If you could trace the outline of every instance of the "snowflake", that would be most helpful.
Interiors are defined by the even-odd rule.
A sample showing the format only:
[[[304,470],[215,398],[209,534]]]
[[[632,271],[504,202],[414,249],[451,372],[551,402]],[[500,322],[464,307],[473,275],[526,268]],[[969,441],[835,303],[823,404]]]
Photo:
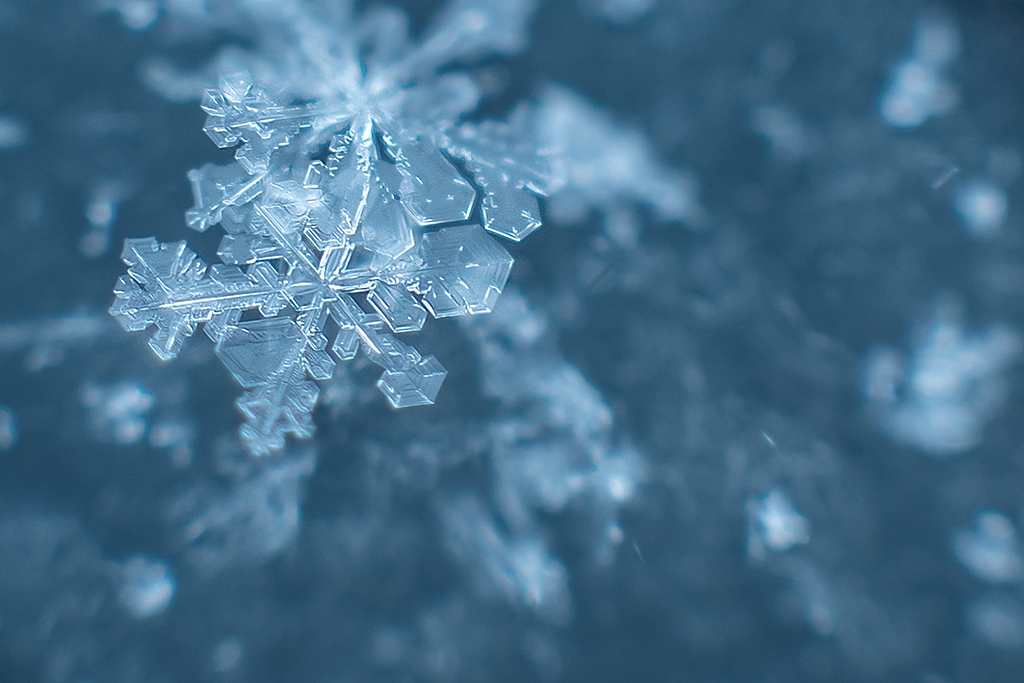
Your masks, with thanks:
[[[540,227],[538,199],[548,188],[543,155],[516,142],[507,124],[462,120],[479,105],[480,89],[468,75],[451,69],[471,56],[515,48],[532,2],[483,3],[455,1],[419,45],[410,45],[394,22],[372,13],[354,25],[349,11],[333,27],[304,2],[287,3],[281,12],[294,31],[294,48],[270,62],[247,54],[246,70],[227,74],[201,100],[208,117],[204,131],[221,148],[236,148],[237,165],[206,165],[189,173],[196,204],[186,215],[189,226],[201,232],[218,223],[226,231],[217,253],[221,262],[208,266],[184,242],[160,243],[152,238],[126,240],[122,257],[129,271],[117,284],[111,312],[127,331],[157,327],[149,345],[161,359],[174,358],[201,323],[215,345],[216,354],[246,390],[237,403],[247,421],[240,433],[251,453],[261,455],[283,448],[286,433],[305,439],[313,434],[311,415],[319,393],[314,380],[329,380],[338,361],[351,360],[360,349],[384,370],[377,385],[395,408],[433,403],[447,371],[433,356],[424,356],[392,335],[421,329],[428,312],[436,318],[490,312],[509,274],[513,258],[488,232],[518,241]]]

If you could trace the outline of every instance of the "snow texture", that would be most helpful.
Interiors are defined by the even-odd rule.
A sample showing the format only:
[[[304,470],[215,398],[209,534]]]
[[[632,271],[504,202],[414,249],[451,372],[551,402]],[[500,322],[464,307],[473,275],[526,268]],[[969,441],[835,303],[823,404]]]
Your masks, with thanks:
[[[119,280],[111,312],[127,331],[156,327],[149,345],[162,360],[174,358],[201,323],[225,366],[247,391],[237,402],[246,419],[240,433],[252,454],[262,455],[282,449],[286,433],[308,439],[315,430],[310,416],[319,396],[315,380],[330,380],[337,362],[350,360],[361,350],[384,370],[377,385],[395,409],[433,403],[447,372],[432,355],[424,356],[392,335],[420,330],[428,313],[437,318],[490,312],[509,274],[513,258],[488,232],[518,242],[541,226],[538,199],[550,181],[537,150],[513,144],[504,124],[461,122],[480,103],[480,88],[463,72],[440,68],[460,64],[469,57],[518,49],[532,3],[450,3],[418,46],[409,43],[399,14],[371,12],[357,19],[350,9],[337,9],[331,17],[317,17],[304,2],[274,6],[273,15],[294,33],[294,49],[271,65],[248,55],[234,55],[236,68],[203,96],[207,135],[221,148],[234,148],[237,165],[206,165],[189,173],[196,204],[186,215],[189,227],[202,232],[219,223],[226,233],[217,252],[221,262],[208,265],[183,242],[160,243],[152,238],[126,240],[122,256],[129,272]],[[270,11],[250,2],[253,13]]]

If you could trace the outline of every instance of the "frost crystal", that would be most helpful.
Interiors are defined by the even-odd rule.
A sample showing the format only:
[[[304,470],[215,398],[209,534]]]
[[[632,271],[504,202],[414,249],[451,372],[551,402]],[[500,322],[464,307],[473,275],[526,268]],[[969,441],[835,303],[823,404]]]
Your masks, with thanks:
[[[474,498],[466,496],[444,502],[439,511],[444,521],[449,547],[463,562],[477,573],[479,587],[484,593],[496,588],[513,604],[520,604],[535,610],[549,620],[558,623],[564,622],[570,617],[571,603],[568,586],[568,573],[563,563],[548,550],[545,541],[538,536],[510,538],[500,532],[494,521],[480,502]]]
[[[490,312],[509,274],[513,258],[488,232],[518,241],[540,226],[537,196],[547,190],[542,160],[533,150],[514,145],[505,124],[461,122],[479,104],[480,90],[469,76],[449,68],[474,55],[518,49],[532,2],[486,3],[465,0],[453,2],[418,47],[408,44],[401,16],[372,12],[358,21],[344,8],[320,18],[304,3],[292,2],[274,10],[293,31],[297,47],[271,62],[236,54],[232,65],[243,67],[206,92],[201,103],[208,116],[204,131],[221,148],[235,148],[236,165],[208,165],[189,173],[196,204],[186,215],[189,226],[201,232],[219,223],[226,233],[217,252],[221,262],[208,266],[183,242],[159,243],[153,238],[127,240],[122,256],[130,271],[119,282],[111,312],[129,332],[156,327],[150,346],[162,360],[175,356],[202,322],[219,358],[247,391],[237,402],[247,421],[240,432],[250,451],[258,455],[282,449],[286,433],[306,439],[314,432],[310,415],[319,394],[314,380],[330,379],[337,361],[351,360],[360,349],[384,371],[377,385],[395,408],[433,403],[446,373],[440,363],[397,340],[393,334],[420,330],[428,313],[437,318]]]

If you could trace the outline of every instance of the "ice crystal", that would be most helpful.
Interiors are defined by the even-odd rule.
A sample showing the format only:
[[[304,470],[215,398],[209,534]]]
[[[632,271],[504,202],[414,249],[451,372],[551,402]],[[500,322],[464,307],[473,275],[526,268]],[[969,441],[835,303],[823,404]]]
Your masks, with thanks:
[[[943,20],[933,18],[923,20],[918,25],[911,55],[898,66],[879,104],[879,112],[885,123],[897,128],[916,128],[932,117],[946,114],[957,106],[958,92],[945,78],[943,71],[960,53],[960,35],[956,26]]]
[[[353,30],[354,15],[345,7],[320,18],[306,2],[286,3],[273,15],[292,31],[295,47],[266,61],[249,54],[233,56],[232,65],[246,68],[226,75],[203,96],[207,135],[221,148],[235,148],[236,165],[208,164],[189,173],[196,204],[186,215],[189,226],[201,232],[219,223],[226,233],[217,252],[221,262],[208,266],[183,242],[159,243],[153,238],[127,240],[122,256],[129,269],[119,282],[111,312],[129,332],[156,326],[150,346],[162,360],[175,357],[200,324],[216,345],[216,354],[247,392],[237,402],[247,421],[240,432],[251,453],[263,454],[283,448],[285,434],[307,439],[314,432],[310,415],[319,394],[314,380],[329,380],[337,362],[351,360],[360,349],[384,371],[377,385],[395,408],[433,403],[447,371],[433,356],[424,356],[392,335],[420,330],[428,313],[437,318],[489,312],[509,275],[513,258],[488,232],[518,241],[540,227],[538,198],[548,187],[543,161],[534,149],[515,144],[505,123],[466,124],[462,118],[477,107],[481,91],[469,76],[450,68],[475,55],[511,50],[519,45],[532,2],[486,3],[461,0],[450,4],[435,28],[415,47],[404,38],[404,20],[397,14],[367,13]]]
[[[571,600],[568,588],[568,573],[563,563],[550,552],[545,541],[538,534],[511,538],[501,532],[480,501],[468,495],[445,502],[440,508],[450,549],[468,567],[472,567],[477,577],[479,589],[486,593],[495,589],[513,604],[520,604],[532,609],[550,621],[563,622],[570,618]]]
[[[112,569],[112,577],[114,581],[118,603],[133,619],[144,620],[157,616],[167,610],[173,599],[176,588],[176,582],[168,566],[164,561],[141,555],[134,555],[121,562],[115,564]]]
[[[90,384],[83,388],[81,395],[82,403],[89,413],[89,421],[94,434],[101,440],[124,445],[136,443],[144,439],[148,426],[147,419],[155,400],[151,392],[137,383],[126,381],[108,386]]]
[[[774,489],[757,498],[749,500],[747,504],[748,531],[747,548],[748,555],[754,559],[763,559],[768,552],[784,552],[795,546],[809,543],[811,536],[811,526],[805,515],[798,509],[784,492],[778,489]]]
[[[1013,582],[1021,578],[1024,573],[1024,560],[1013,524],[1006,516],[994,510],[985,510],[978,514],[974,528],[956,530],[951,536],[951,544],[954,555],[967,570],[978,579],[993,583]]]
[[[14,412],[8,407],[0,405],[0,451],[10,450],[16,444],[18,436],[17,429],[17,425]]]
[[[974,635],[991,645],[1009,650],[1018,650],[1024,643],[1024,610],[1018,600],[1004,594],[997,594],[977,598],[968,605],[965,616],[967,623]]]
[[[0,355],[12,353],[25,353],[24,364],[28,371],[37,371],[63,362],[69,347],[91,344],[108,332],[113,325],[107,316],[87,314],[78,314],[23,321],[0,321]]]
[[[909,361],[901,353],[889,348],[877,349],[868,360],[865,391],[870,408],[876,413],[883,429],[894,438],[936,456],[952,455],[972,448],[981,441],[984,426],[1003,403],[1006,391],[1003,373],[1020,356],[1021,338],[1015,330],[997,325],[982,333],[970,336],[966,335],[957,313],[947,305],[938,308],[936,319]]]

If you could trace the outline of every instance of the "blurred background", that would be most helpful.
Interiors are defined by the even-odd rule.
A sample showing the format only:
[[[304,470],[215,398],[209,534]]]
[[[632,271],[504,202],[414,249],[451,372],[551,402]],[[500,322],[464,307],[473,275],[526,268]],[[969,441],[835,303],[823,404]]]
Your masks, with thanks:
[[[509,285],[491,316],[435,321],[406,339],[450,371],[435,405],[394,411],[374,387],[378,371],[359,357],[322,385],[314,438],[255,460],[238,446],[237,385],[201,334],[170,364],[155,359],[143,334],[126,334],[108,314],[125,237],[184,240],[212,255],[219,236],[187,230],[188,169],[232,158],[205,137],[199,99],[226,48],[264,54],[253,0],[0,0],[0,679],[3,683],[481,681],[914,682],[1018,681],[1024,670],[1024,60],[1024,4],[1011,0],[549,0],[536,6],[522,51],[464,64],[488,97],[475,116],[502,119],[522,101],[539,110],[537,138],[565,160],[565,186],[541,203],[545,227],[509,249],[516,259]],[[415,37],[430,27],[440,2],[400,2]]]

